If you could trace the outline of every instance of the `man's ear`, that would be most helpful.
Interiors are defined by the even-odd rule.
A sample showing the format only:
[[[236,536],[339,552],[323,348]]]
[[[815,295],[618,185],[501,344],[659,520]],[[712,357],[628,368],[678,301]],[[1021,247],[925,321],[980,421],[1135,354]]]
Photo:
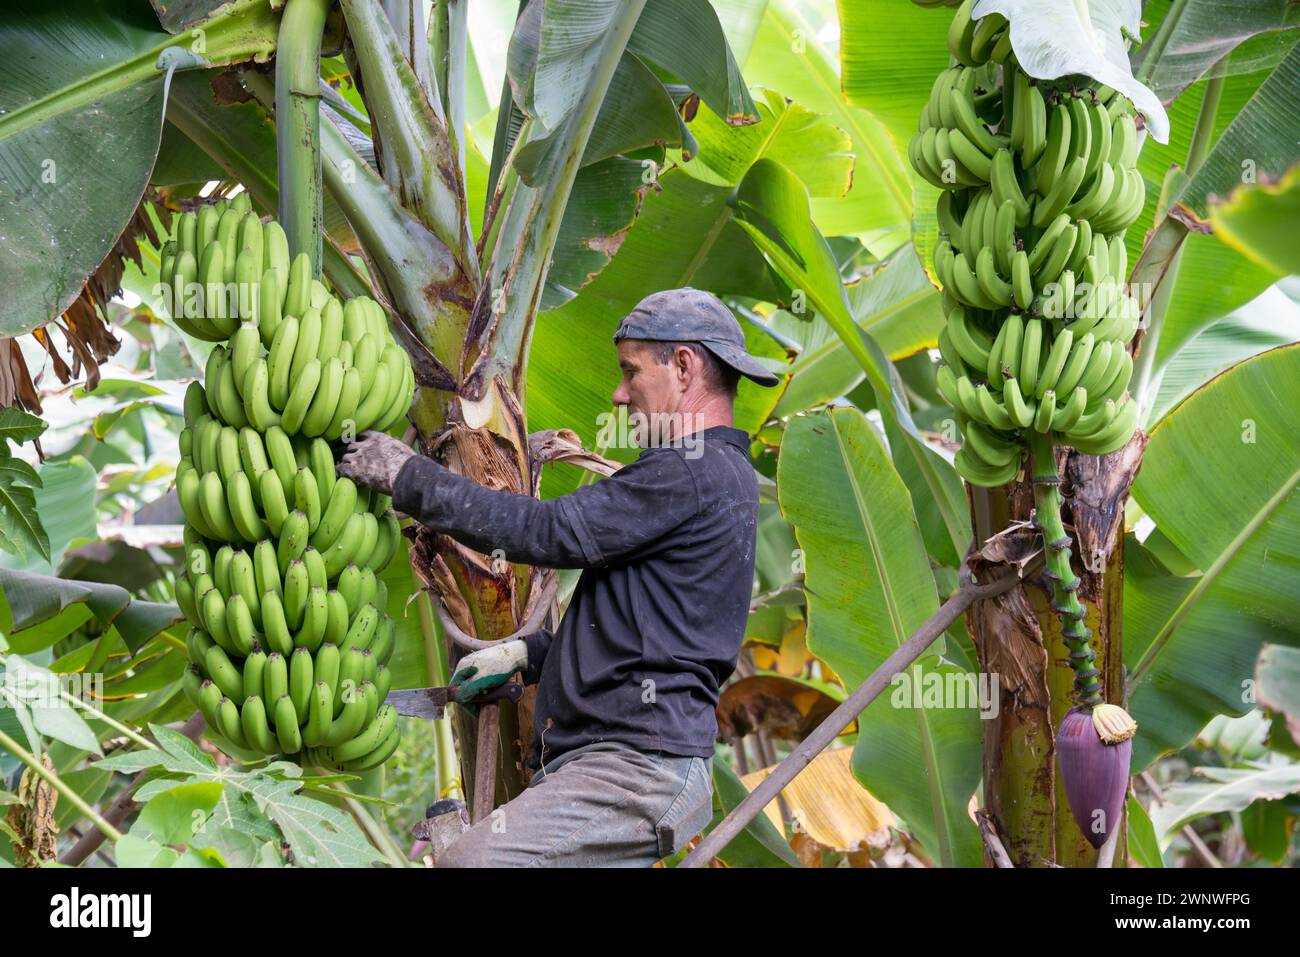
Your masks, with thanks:
[[[694,374],[698,375],[699,369],[699,358],[689,346],[679,345],[674,349],[674,367],[680,382],[684,383]]]

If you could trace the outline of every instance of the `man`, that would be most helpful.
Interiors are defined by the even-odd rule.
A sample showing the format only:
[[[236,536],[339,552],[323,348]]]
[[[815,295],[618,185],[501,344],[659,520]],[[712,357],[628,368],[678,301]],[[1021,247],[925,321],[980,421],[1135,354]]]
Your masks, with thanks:
[[[381,434],[367,433],[344,456],[338,471],[362,484],[392,493],[394,508],[486,554],[499,548],[509,560],[547,567],[584,569],[560,626],[466,655],[452,679],[464,701],[522,671],[526,683],[537,683],[535,743],[528,765],[537,769],[525,791],[464,833],[437,861],[439,866],[649,865],[677,851],[712,818],[711,771],[719,688],[734,669],[746,624],[752,585],[758,492],[745,432],[731,426],[736,383],[741,374],[767,387],[780,381],[746,352],[741,328],[727,307],[711,294],[685,287],[648,295],[623,319],[614,337],[623,377],[612,398],[652,439],[635,462],[592,485],[550,501],[484,488]]]

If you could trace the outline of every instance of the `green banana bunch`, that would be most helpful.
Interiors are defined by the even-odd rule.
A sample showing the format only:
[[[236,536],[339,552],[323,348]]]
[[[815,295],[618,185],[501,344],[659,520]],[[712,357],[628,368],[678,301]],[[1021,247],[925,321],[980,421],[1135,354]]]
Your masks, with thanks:
[[[204,715],[215,742],[235,756],[298,754],[325,767],[362,770],[385,762],[396,746],[395,715],[381,708],[392,679],[386,666],[396,648],[396,623],[387,615],[388,592],[378,574],[397,553],[401,533],[388,496],[374,494],[335,473],[341,438],[370,428],[387,431],[403,422],[413,400],[414,376],[408,356],[392,337],[383,308],[367,297],[342,303],[311,275],[308,256],[290,260],[283,230],[273,221],[261,223],[244,195],[181,214],[163,251],[163,282],[194,294],[174,316],[178,326],[193,336],[215,342],[201,382],[186,390],[176,486],[184,516],[185,570],[177,581],[177,602],[192,626],[185,640],[190,666],[181,680],[186,696]]]
[[[1142,211],[1146,187],[1136,167],[1138,136],[1131,102],[1107,88],[1053,89],[1022,72],[1010,47],[1008,22],[997,13],[973,21],[968,0],[959,5],[947,36],[952,65],[937,76],[908,152],[918,174],[942,190],[937,209],[941,235],[934,254],[934,270],[942,286],[947,323],[939,338],[939,391],[957,414],[965,442],[955,464],[965,479],[983,487],[1001,485],[1018,475],[1028,433],[1093,454],[1105,454],[1125,445],[1136,423],[1136,407],[1126,393],[1133,366],[1127,349],[1141,317],[1138,303],[1124,288],[1128,265],[1123,233]]]
[[[1139,142],[1132,101],[1082,76],[1042,82],[1023,72],[1011,47],[1008,22],[998,13],[973,20],[970,0],[962,0],[946,37],[952,64],[937,76],[907,152],[917,174],[941,190],[936,209],[940,235],[932,257],[947,321],[938,338],[937,390],[953,409],[964,440],[954,466],[973,486],[998,487],[1019,476],[1031,452],[1039,526],[1053,531],[1048,564],[1079,690],[1086,703],[1101,701],[1069,560],[1069,538],[1055,532],[1060,526],[1053,445],[1068,445],[1085,454],[1104,455],[1126,446],[1137,424],[1137,405],[1127,391],[1134,366],[1129,346],[1139,325],[1142,309],[1127,289],[1126,231],[1142,212],[1147,189],[1137,166]]]

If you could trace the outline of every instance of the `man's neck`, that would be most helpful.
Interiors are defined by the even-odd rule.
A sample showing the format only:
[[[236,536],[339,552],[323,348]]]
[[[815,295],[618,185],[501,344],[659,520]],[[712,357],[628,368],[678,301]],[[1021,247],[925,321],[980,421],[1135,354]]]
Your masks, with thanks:
[[[661,433],[660,444],[669,444],[682,441],[684,438],[717,426],[733,427],[733,412],[730,400],[723,402],[715,400],[703,404],[695,408],[682,409],[671,415],[666,423],[668,427],[667,434]]]

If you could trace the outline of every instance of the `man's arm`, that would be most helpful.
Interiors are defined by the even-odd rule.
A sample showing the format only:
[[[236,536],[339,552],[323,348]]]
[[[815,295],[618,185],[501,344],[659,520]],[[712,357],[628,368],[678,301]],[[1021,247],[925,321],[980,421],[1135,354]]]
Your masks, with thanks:
[[[650,452],[604,479],[562,497],[542,501],[526,495],[488,489],[423,456],[412,456],[401,468],[393,487],[393,507],[487,555],[499,549],[509,561],[559,568],[589,568],[628,558],[693,516],[700,506],[694,479],[678,451],[669,449]]]

